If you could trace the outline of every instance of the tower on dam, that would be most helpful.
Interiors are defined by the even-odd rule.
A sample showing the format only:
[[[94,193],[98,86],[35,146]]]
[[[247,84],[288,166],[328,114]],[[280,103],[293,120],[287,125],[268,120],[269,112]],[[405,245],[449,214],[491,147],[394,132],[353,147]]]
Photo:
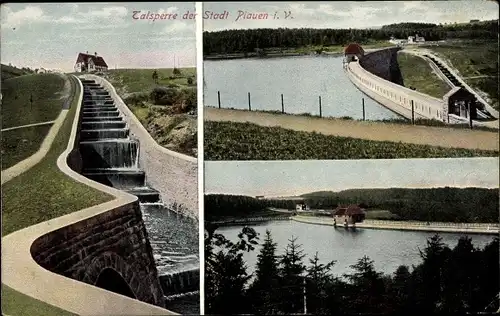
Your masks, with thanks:
[[[344,52],[344,62],[347,62],[359,60],[363,55],[364,57],[364,50],[359,44],[355,43],[352,43],[345,47]]]

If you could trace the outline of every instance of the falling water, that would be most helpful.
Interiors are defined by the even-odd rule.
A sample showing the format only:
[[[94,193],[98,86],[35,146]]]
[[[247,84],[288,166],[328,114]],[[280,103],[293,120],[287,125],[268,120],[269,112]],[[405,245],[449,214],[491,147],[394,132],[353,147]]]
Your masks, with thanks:
[[[92,141],[80,141],[80,150],[82,154],[83,164],[84,169],[90,168],[95,169],[131,169],[138,170],[138,159],[139,145],[137,141],[126,139],[100,139]],[[81,136],[85,136],[91,133],[96,137],[109,132],[94,132],[84,132]]]
[[[198,243],[198,225],[196,221],[188,217],[183,216],[164,207],[161,201],[159,192],[147,185],[145,172],[140,169],[139,158],[140,145],[139,141],[130,137],[129,129],[121,114],[116,107],[108,92],[93,81],[82,80],[84,87],[84,93],[81,128],[80,133],[80,151],[83,163],[83,175],[95,181],[127,192],[134,195],[138,196],[143,217],[160,277],[160,282],[166,294],[167,307],[181,313],[192,313],[197,314],[199,310],[199,266]]]

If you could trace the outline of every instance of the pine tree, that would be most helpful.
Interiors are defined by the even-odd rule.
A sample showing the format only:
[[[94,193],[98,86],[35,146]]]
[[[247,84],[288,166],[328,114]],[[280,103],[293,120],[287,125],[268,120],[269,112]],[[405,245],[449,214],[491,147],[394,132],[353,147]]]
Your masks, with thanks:
[[[411,312],[411,298],[412,275],[408,267],[404,265],[400,265],[394,273],[390,287],[389,294],[388,296],[391,298],[390,307],[392,312],[404,314]]]
[[[351,294],[351,298],[349,303],[352,307],[352,311],[358,313],[376,313],[381,311],[383,307],[383,302],[385,295],[385,289],[384,282],[382,278],[382,273],[376,271],[374,267],[374,262],[369,257],[365,256],[358,260],[356,264],[350,266],[354,271],[354,273],[344,275],[350,281],[351,287],[354,290]]]
[[[426,312],[433,313],[440,309],[441,301],[441,292],[443,271],[445,268],[445,260],[450,250],[442,241],[442,239],[437,233],[427,241],[427,246],[424,251],[420,251],[420,255],[423,260],[421,273],[423,289],[421,289],[422,293],[423,302],[421,302],[423,308]]]
[[[316,252],[314,258],[309,260],[311,265],[307,269],[307,284],[306,288],[307,298],[307,306],[308,312],[315,314],[330,314],[327,305],[329,296],[335,293],[329,293],[329,288],[333,280],[330,271],[336,261],[332,261],[325,264],[319,263],[318,253]]]
[[[282,312],[287,313],[295,313],[303,310],[303,287],[305,267],[302,261],[305,256],[303,253],[302,246],[296,243],[297,238],[292,237],[289,242],[285,250],[285,254],[281,257],[280,264],[280,283],[281,289],[279,293],[281,294],[280,302]]]
[[[251,276],[247,274],[246,267],[243,257],[244,252],[253,250],[256,243],[257,235],[255,231],[251,228],[245,227],[239,235],[239,241],[234,243],[226,239],[223,235],[215,234],[211,236],[207,236],[205,243],[206,281],[206,305],[208,313],[226,314],[227,313],[248,313],[248,307],[245,288],[247,283]]]
[[[273,240],[270,231],[266,229],[266,235],[261,250],[257,257],[256,269],[255,273],[256,277],[250,289],[252,299],[253,309],[257,314],[274,314],[277,312],[278,302],[276,298],[276,292],[279,291],[278,270],[278,257],[276,253],[277,245]]]

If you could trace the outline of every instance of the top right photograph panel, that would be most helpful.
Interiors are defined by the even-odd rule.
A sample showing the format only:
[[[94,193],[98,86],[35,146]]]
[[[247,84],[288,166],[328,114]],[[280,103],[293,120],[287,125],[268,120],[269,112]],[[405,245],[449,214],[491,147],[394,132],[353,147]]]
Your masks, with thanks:
[[[352,2],[203,3],[204,105],[204,160],[294,160],[317,159],[367,159],[499,157],[498,50],[498,4],[493,1],[434,1]]]

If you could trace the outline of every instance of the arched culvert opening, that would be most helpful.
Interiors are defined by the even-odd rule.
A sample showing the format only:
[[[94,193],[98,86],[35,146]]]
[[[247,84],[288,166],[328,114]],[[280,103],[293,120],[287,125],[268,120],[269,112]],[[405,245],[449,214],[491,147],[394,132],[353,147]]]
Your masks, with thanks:
[[[128,284],[118,272],[111,268],[105,268],[100,274],[95,284],[95,286],[102,288],[106,290],[132,298],[136,299],[136,297],[132,290]]]

